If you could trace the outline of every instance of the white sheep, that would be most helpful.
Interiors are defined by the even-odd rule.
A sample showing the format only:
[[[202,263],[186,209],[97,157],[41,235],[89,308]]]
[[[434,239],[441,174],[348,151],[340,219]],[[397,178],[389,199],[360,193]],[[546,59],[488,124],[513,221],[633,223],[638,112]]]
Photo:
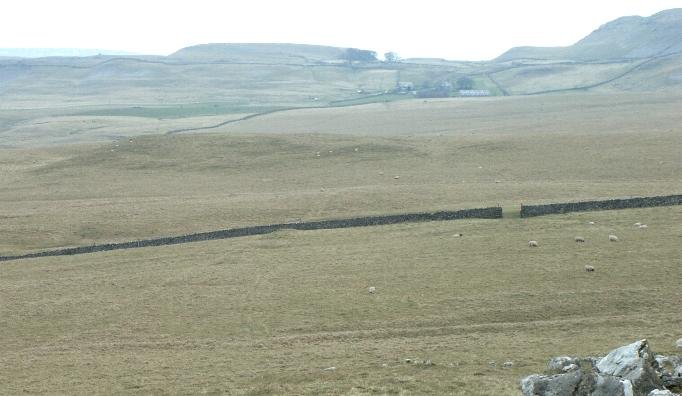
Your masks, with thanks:
[[[640,229],[645,229],[649,227],[645,224],[642,224],[637,227]]]
[[[589,265],[585,265],[585,271],[588,272],[594,272],[595,270],[594,266]]]
[[[637,222],[633,224],[635,225],[633,226],[637,227],[641,226],[641,223],[639,222]]]
[[[534,240],[530,240],[528,243],[528,246],[531,247],[539,247],[539,246],[538,242]]]
[[[576,236],[575,238],[575,242],[579,243],[583,243],[585,242],[585,238],[581,236]]]
[[[376,287],[374,286],[372,286],[368,288],[369,295],[370,294],[374,294],[376,291]]]
[[[596,223],[593,221],[588,222],[589,225],[593,225]]]
[[[458,238],[463,236],[463,234],[461,233],[457,233],[453,235],[453,237],[457,237]]]
[[[619,240],[619,238],[615,235],[612,234],[608,236],[609,240],[609,241],[614,242],[618,242]]]

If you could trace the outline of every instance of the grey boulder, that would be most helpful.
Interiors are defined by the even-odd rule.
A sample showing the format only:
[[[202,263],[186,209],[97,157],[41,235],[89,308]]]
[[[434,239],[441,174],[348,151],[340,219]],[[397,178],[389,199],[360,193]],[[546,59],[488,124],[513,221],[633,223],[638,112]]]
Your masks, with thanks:
[[[653,390],[647,395],[650,396],[679,396],[678,394],[674,393],[669,390],[665,390],[655,389],[657,390]]]
[[[653,389],[663,388],[663,383],[656,371],[658,364],[649,348],[647,340],[641,340],[616,349],[612,351],[606,356],[599,360],[596,365],[597,370],[602,374],[618,377],[625,380],[629,380],[632,384],[635,394],[647,394]]]
[[[655,356],[649,347],[647,340],[640,340],[612,351],[606,356],[599,358],[578,358],[566,356],[555,357],[549,361],[547,375],[534,374],[522,379],[521,389],[524,396],[666,396],[677,395],[673,391],[680,391],[682,383],[676,382],[678,373],[682,382],[682,358],[675,356],[668,357],[659,355]]]

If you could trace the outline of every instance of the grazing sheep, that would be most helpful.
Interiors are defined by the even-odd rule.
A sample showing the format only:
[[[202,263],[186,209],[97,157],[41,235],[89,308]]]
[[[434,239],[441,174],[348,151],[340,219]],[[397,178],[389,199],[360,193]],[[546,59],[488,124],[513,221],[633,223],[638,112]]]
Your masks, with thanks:
[[[399,179],[401,177],[397,175],[392,178],[396,179]]]
[[[640,222],[636,222],[635,224],[634,222],[634,226],[638,227],[642,225],[641,224]]]
[[[645,229],[649,227],[645,224],[642,224],[637,227],[640,229]]]
[[[593,225],[596,223],[593,221],[588,222],[589,225]]]
[[[609,241],[614,242],[618,242],[619,240],[617,236],[612,234],[608,236],[609,240]]]
[[[581,236],[576,236],[575,238],[575,242],[579,243],[583,243],[585,242],[585,238]]]
[[[532,240],[528,242],[528,246],[531,247],[539,247],[539,245],[537,241],[533,240]]]
[[[588,272],[594,272],[595,270],[594,266],[589,265],[585,265],[585,271]]]
[[[368,288],[369,295],[370,294],[374,294],[376,291],[376,287],[372,286]]]
[[[508,361],[503,363],[503,368],[512,368],[514,365],[515,364],[511,361]]]
[[[461,237],[464,235],[461,233],[456,233],[458,234],[454,234],[453,237]]]

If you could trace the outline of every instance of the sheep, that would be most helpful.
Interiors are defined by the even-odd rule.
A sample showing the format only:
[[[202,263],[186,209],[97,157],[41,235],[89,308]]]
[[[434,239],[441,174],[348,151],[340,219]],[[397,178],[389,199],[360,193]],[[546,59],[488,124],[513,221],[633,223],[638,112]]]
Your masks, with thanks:
[[[641,223],[639,222],[637,222],[633,224],[635,225],[633,226],[637,227],[641,226]]]
[[[531,247],[539,247],[539,245],[537,241],[533,240],[532,240],[528,242],[528,246]]]
[[[588,222],[589,225],[593,225],[596,223],[593,221]]]
[[[637,227],[640,229],[645,229],[649,227],[645,224],[642,224]]]
[[[612,235],[612,234],[608,236],[609,240],[609,241],[614,242],[618,242],[619,240],[619,239],[616,235]]]
[[[458,238],[463,236],[463,234],[461,233],[457,233],[452,236],[454,237],[458,237]]]
[[[376,291],[376,287],[374,286],[372,286],[368,288],[369,295],[370,294],[374,294]]]
[[[579,243],[583,243],[585,242],[585,238],[581,236],[576,236],[575,238],[575,242]]]
[[[585,265],[585,271],[588,272],[594,272],[595,270],[594,266],[589,265]]]
[[[398,179],[401,177],[397,175],[392,178],[394,179]]]

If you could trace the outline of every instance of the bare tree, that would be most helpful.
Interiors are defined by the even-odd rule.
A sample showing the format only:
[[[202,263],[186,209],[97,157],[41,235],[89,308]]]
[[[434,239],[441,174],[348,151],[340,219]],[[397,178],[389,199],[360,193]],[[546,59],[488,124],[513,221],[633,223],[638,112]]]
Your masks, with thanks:
[[[384,58],[386,62],[388,62],[392,63],[400,61],[400,59],[399,55],[395,52],[394,52],[390,51],[392,52],[387,52],[384,54]]]

